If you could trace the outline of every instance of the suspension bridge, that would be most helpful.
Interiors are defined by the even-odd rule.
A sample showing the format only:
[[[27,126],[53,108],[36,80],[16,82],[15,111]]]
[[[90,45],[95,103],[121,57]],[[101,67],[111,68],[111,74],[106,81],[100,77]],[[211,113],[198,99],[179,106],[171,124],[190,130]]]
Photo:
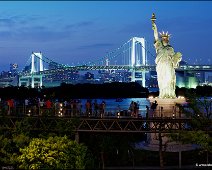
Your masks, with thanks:
[[[142,86],[146,88],[146,73],[150,71],[155,71],[155,65],[149,65],[148,61],[147,56],[151,56],[153,61],[156,57],[148,50],[146,40],[143,38],[137,37],[133,37],[128,41],[115,50],[109,53],[105,56],[94,62],[90,62],[71,66],[59,63],[52,60],[45,56],[40,52],[32,52],[32,53],[29,59],[29,68],[31,69],[21,71],[19,74],[19,86],[23,85],[30,86],[34,89],[35,85],[41,87],[43,84],[43,77],[61,72],[70,71],[77,71],[100,70],[124,70],[130,72],[131,76],[131,82],[140,81],[142,82]],[[176,71],[212,71],[212,65],[185,65],[179,67]],[[142,76],[135,76],[139,74]],[[113,60],[114,64],[111,64]],[[51,68],[48,67],[51,65]]]

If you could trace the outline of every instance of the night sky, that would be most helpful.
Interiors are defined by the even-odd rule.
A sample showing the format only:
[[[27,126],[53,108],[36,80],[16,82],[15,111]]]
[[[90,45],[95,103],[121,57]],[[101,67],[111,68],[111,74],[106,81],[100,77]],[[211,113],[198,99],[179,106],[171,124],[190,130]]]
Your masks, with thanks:
[[[212,64],[212,6],[212,2],[208,1],[190,1],[186,2],[180,1],[161,1],[157,2],[127,1],[78,1],[44,1],[46,2],[38,1],[13,1],[5,2],[0,1],[0,71],[5,70],[9,70],[9,63],[18,63],[20,71],[25,66],[32,52],[42,52],[43,55],[57,62],[69,65],[98,60],[117,48],[133,37],[144,37],[150,46],[150,50],[155,56],[155,51],[153,48],[153,32],[150,19],[153,12],[156,14],[157,20],[158,31],[168,31],[171,35],[170,44],[174,47],[175,51],[180,51],[184,60],[191,64]],[[149,56],[150,62],[154,63],[154,58]]]

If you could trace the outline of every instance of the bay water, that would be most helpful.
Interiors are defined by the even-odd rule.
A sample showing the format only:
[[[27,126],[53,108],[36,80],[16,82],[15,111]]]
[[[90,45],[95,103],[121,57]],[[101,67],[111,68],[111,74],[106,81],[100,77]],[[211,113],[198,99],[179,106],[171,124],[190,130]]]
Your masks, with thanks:
[[[129,110],[130,105],[132,101],[137,103],[139,106],[139,115],[143,117],[147,116],[146,115],[146,106],[150,107],[150,101],[145,98],[117,98],[119,99],[113,98],[98,98],[96,99],[80,99],[80,100],[82,104],[82,111],[85,112],[85,105],[87,100],[90,100],[92,104],[96,101],[99,105],[100,104],[104,101],[106,105],[105,112],[109,112],[113,114],[114,114],[120,111],[125,111]]]

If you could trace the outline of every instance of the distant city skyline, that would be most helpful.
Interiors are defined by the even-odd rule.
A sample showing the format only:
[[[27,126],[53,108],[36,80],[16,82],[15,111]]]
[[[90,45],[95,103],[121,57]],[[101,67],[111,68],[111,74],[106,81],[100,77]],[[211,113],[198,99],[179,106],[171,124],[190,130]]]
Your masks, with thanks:
[[[153,1],[82,1],[25,1],[2,1],[0,5],[0,71],[9,70],[10,63],[17,63],[20,69],[23,69],[32,52],[41,52],[47,57],[56,62],[69,65],[98,60],[104,57],[109,52],[113,51],[133,37],[144,37],[150,46],[151,54],[156,55],[153,46],[154,37],[150,19],[153,12],[156,14],[158,31],[168,31],[171,35],[170,43],[176,51],[182,52],[184,60],[191,64],[212,64],[212,50],[211,45],[212,33],[211,29],[212,25],[212,2],[208,1],[169,1],[161,1],[157,2]],[[151,63],[154,63],[154,57],[148,56]]]

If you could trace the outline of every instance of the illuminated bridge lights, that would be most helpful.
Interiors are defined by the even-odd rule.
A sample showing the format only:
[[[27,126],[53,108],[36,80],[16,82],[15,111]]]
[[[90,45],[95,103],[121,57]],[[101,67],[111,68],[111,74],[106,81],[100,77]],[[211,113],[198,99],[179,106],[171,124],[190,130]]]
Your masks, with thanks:
[[[97,66],[98,65],[92,66],[83,65],[81,66],[71,66],[63,68],[53,69],[36,72],[33,73],[33,74],[29,72],[23,72],[19,73],[19,76],[22,77],[26,77],[36,75],[49,75],[61,72],[68,71],[78,71],[97,70],[126,70],[145,71],[156,71],[156,67],[152,65],[144,66],[137,66],[121,65],[111,65],[107,66],[103,65]],[[210,65],[188,65],[184,66],[181,66],[175,70],[178,71],[187,71],[191,70],[202,71],[210,71],[212,70],[212,66]]]
[[[180,67],[175,70],[182,70],[180,71],[185,70],[189,70],[187,71],[191,70],[204,71],[208,71],[206,70],[211,71],[212,69],[212,65],[186,65],[182,66],[178,66]]]

